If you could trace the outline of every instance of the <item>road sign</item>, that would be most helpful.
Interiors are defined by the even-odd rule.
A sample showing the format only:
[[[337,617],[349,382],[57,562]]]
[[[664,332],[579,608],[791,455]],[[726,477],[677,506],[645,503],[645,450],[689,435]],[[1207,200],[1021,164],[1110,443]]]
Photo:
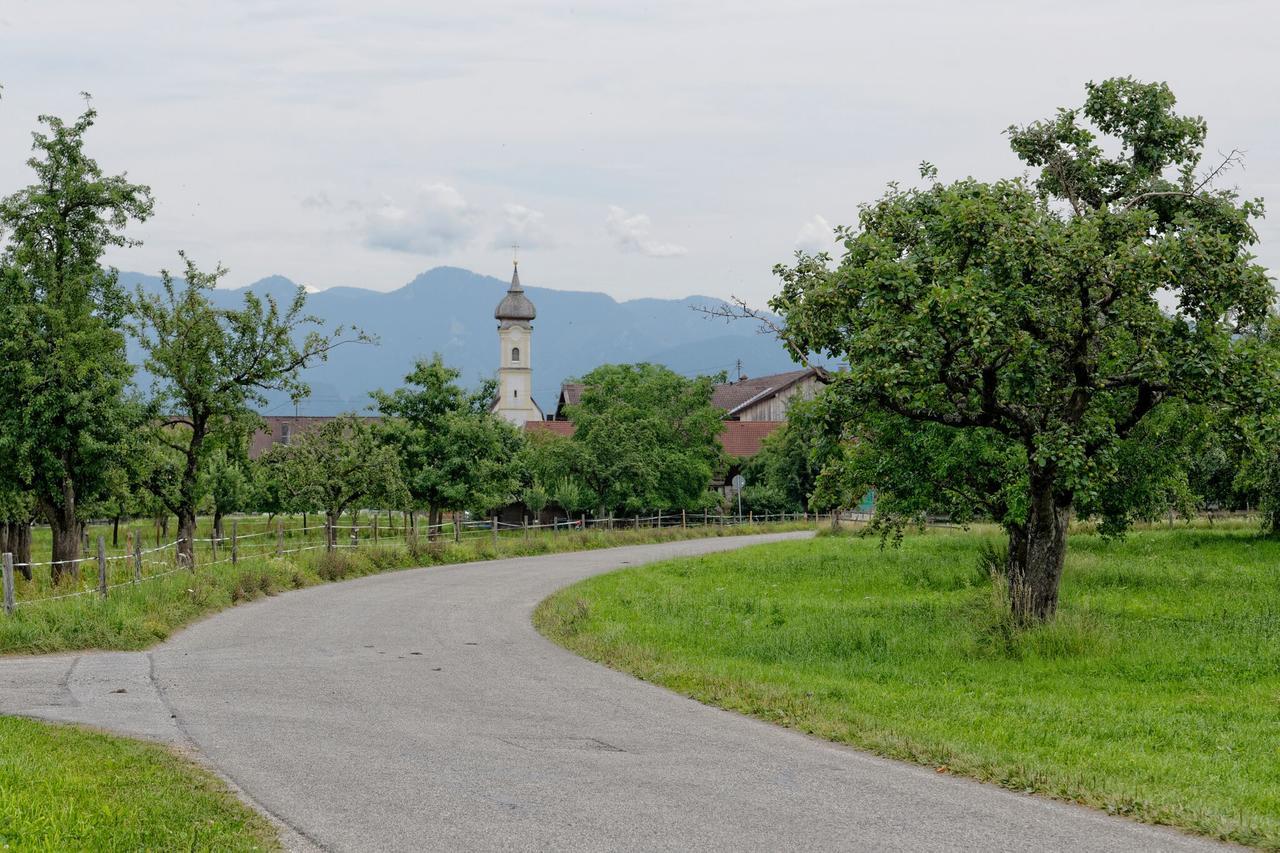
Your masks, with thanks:
[[[745,478],[740,473],[732,477],[731,484],[734,490],[740,492],[746,484]]]

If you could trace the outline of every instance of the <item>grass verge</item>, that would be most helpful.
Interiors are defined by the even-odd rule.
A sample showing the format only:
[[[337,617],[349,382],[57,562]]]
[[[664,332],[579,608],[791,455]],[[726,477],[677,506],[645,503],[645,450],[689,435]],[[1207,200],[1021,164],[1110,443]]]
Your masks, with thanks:
[[[1004,615],[989,579],[979,568],[979,550],[991,534],[936,531],[908,536],[900,549],[881,550],[875,539],[835,536],[660,563],[599,576],[564,589],[538,606],[534,619],[541,632],[572,651],[706,702],[900,759],[1227,840],[1280,850],[1280,543],[1241,529],[1139,530],[1120,543],[1080,532],[1071,539],[1058,620],[1044,627],[1018,631]]]
[[[196,850],[255,851],[279,849],[275,831],[266,820],[237,799],[215,776],[164,748],[69,726],[51,725],[24,719],[0,717],[0,850]]]
[[[488,536],[461,541],[421,541],[412,549],[402,543],[341,549],[330,554],[318,551],[276,557],[256,556],[231,564],[149,578],[135,585],[129,583],[131,568],[127,561],[111,562],[111,584],[121,583],[104,600],[93,594],[57,600],[24,600],[24,595],[49,595],[47,578],[39,577],[29,583],[19,580],[19,607],[11,617],[0,612],[0,654],[35,654],[87,649],[133,650],[149,647],[195,620],[245,601],[284,591],[398,569],[725,535],[736,535],[804,528],[803,523],[651,529],[598,530],[532,534],[527,539],[519,532],[500,535],[495,544]]]

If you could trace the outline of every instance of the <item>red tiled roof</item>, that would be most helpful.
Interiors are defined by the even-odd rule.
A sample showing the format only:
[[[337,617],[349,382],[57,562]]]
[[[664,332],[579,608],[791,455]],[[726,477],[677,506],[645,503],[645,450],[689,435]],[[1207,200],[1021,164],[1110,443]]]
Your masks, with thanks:
[[[760,451],[764,438],[782,426],[786,422],[778,421],[724,421],[724,431],[718,436],[728,456],[739,458],[751,457]],[[525,424],[525,430],[529,432],[540,431],[550,432],[566,436],[573,436],[576,426],[570,421],[530,421]]]
[[[785,424],[785,421],[726,421],[720,440],[728,456],[742,458],[754,456],[760,451],[764,438]]]
[[[525,432],[547,432],[565,436],[573,436],[575,429],[575,425],[570,421],[560,421],[533,420],[525,422],[524,426]]]

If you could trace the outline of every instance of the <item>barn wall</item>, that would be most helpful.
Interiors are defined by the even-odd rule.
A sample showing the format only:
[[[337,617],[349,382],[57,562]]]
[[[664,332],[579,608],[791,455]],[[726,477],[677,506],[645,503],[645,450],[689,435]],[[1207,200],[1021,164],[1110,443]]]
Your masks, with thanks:
[[[819,384],[816,378],[811,377],[798,382],[776,395],[766,398],[739,412],[737,416],[741,421],[785,421],[787,417],[787,409],[792,399],[810,399],[816,394]]]

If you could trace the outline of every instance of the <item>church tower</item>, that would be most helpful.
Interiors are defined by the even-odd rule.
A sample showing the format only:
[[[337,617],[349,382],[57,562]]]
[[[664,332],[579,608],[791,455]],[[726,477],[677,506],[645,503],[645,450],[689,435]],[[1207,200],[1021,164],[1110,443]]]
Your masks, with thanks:
[[[499,320],[498,333],[500,348],[500,359],[498,375],[498,395],[492,410],[518,427],[531,420],[544,420],[544,415],[532,397],[531,341],[532,335],[532,322],[536,316],[536,310],[521,286],[518,273],[518,262],[513,262],[513,275],[509,289],[495,311],[495,319]]]

